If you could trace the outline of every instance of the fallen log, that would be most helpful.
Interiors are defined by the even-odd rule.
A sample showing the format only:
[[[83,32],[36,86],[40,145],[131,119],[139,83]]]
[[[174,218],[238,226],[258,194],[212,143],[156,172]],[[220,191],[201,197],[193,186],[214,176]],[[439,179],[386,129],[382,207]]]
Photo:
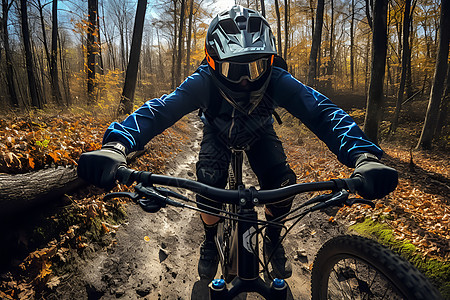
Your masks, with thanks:
[[[8,174],[0,173],[0,221],[3,219],[12,218],[20,212],[29,210],[49,202],[54,201],[60,198],[65,194],[69,194],[87,185],[87,183],[77,177],[77,170],[75,166],[61,167],[50,168],[23,174]],[[143,155],[146,151],[142,150],[130,153],[127,158],[127,162],[132,162],[137,158]]]
[[[0,174],[0,218],[11,218],[17,213],[31,209],[50,201],[58,199],[64,195],[84,186],[85,182],[77,177],[76,167],[58,167],[54,168],[45,169],[29,173],[12,175],[10,174]]]

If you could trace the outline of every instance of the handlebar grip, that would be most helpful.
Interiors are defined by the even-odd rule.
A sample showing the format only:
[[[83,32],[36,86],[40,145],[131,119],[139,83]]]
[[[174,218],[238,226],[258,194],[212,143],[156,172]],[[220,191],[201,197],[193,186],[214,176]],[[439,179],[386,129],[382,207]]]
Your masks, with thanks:
[[[133,174],[135,171],[124,166],[119,166],[119,168],[117,170],[115,175],[115,179],[119,181],[120,183],[128,185],[133,181],[131,178]]]
[[[117,170],[115,175],[115,179],[124,184],[129,185],[135,181],[139,183],[143,183],[144,185],[151,186],[152,182],[151,178],[152,174],[151,172],[143,171],[136,171],[132,169],[127,168],[125,165],[121,165]]]
[[[348,189],[351,193],[355,193],[358,189],[364,185],[364,181],[362,177],[358,175],[355,176],[350,178],[344,179],[345,182],[348,188]]]

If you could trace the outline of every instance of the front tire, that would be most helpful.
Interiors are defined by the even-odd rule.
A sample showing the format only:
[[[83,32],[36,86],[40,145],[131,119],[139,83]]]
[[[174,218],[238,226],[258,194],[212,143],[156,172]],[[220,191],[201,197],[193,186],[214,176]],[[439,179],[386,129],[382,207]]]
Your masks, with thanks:
[[[421,299],[441,299],[439,293],[418,270],[405,260],[387,248],[369,239],[358,236],[348,235],[333,238],[325,243],[317,253],[313,266],[311,280],[311,291],[312,299]]]

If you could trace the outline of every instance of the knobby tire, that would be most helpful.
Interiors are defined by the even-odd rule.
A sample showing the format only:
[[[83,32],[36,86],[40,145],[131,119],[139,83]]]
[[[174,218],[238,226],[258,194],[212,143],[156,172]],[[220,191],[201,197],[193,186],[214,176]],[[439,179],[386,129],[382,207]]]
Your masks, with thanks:
[[[311,295],[313,300],[335,299],[441,299],[439,293],[419,271],[404,259],[385,247],[368,238],[352,235],[334,237],[325,243],[317,253],[312,269],[311,284]]]

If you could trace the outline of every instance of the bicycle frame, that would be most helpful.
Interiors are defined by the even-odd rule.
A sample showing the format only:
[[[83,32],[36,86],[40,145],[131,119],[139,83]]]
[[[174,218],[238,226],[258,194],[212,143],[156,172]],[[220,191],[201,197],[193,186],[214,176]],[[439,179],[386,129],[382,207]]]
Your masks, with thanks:
[[[238,295],[243,292],[256,292],[268,299],[285,299],[287,292],[287,285],[284,280],[276,279],[270,284],[266,283],[259,275],[259,257],[257,218],[257,213],[254,206],[259,203],[253,199],[249,199],[241,198],[236,212],[238,216],[236,221],[231,221],[231,228],[224,228],[229,232],[220,232],[230,236],[224,237],[219,234],[216,237],[216,243],[222,268],[222,277],[227,274],[237,275],[231,282],[228,289],[225,283],[218,279],[214,280],[210,285],[210,299],[230,299]],[[243,190],[244,186],[242,178],[242,172],[244,149],[231,149],[231,169],[229,181],[229,188],[234,189]],[[229,248],[229,253],[226,253],[226,247],[225,242],[228,237],[231,241]],[[230,255],[227,262],[227,255]],[[227,263],[232,263],[232,265],[227,265]],[[225,278],[226,281],[231,278]]]

